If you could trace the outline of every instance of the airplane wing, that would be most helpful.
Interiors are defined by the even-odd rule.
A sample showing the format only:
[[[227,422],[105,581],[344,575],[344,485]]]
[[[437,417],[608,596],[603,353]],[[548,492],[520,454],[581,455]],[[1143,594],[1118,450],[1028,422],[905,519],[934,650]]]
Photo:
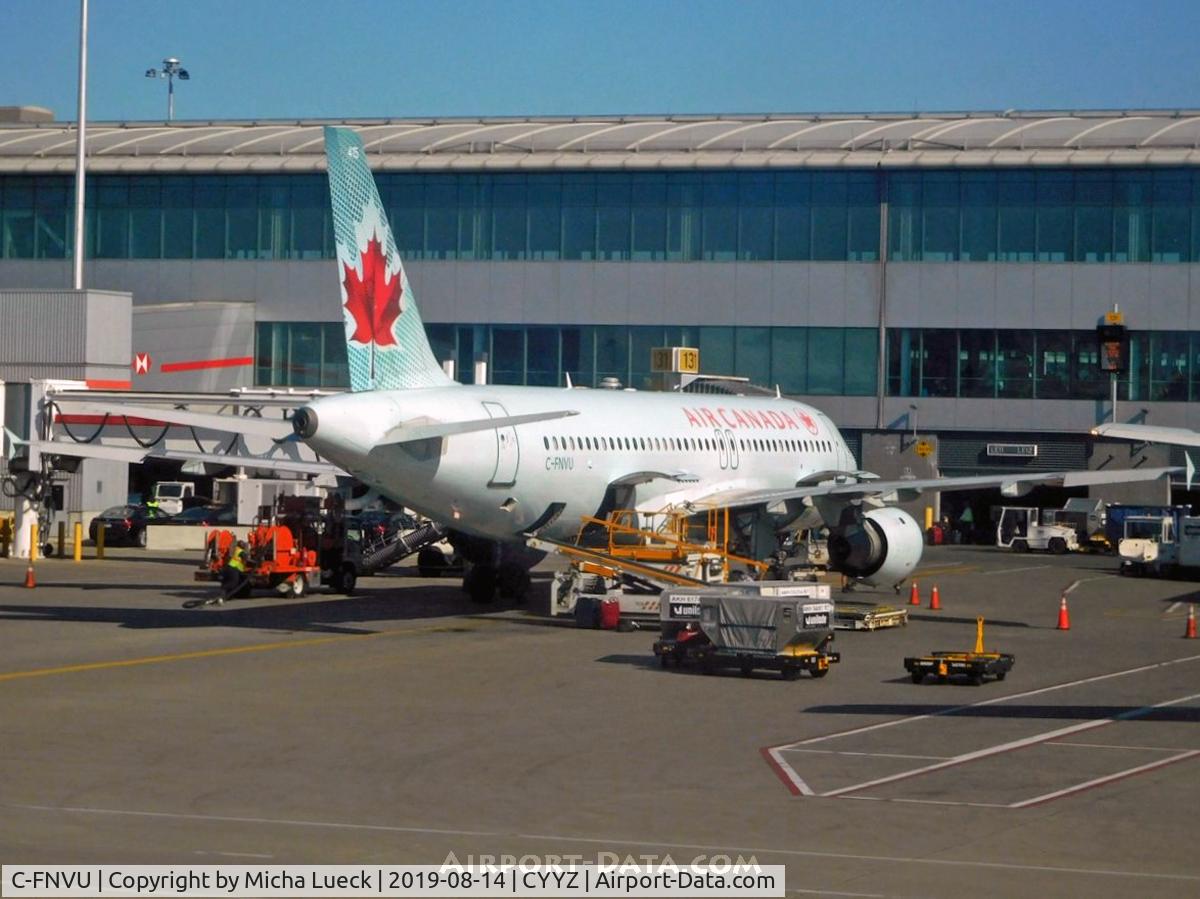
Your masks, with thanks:
[[[559,410],[502,417],[491,417],[461,421],[419,423],[398,425],[387,432],[378,445],[400,444],[460,434],[497,429],[535,422],[551,420],[579,415],[578,410]]]
[[[1141,442],[1196,447],[1200,447],[1200,433],[1184,428],[1129,424],[1115,424],[1109,423],[1096,426],[1090,431],[1093,435]]]
[[[1180,466],[1171,467],[1101,471],[1066,471],[1025,474],[984,475],[942,478],[883,480],[875,479],[834,478],[817,483],[776,490],[722,490],[692,501],[696,505],[739,506],[768,505],[792,499],[821,496],[836,496],[852,501],[869,497],[877,497],[887,502],[912,501],[927,491],[948,491],[990,488],[998,488],[1004,496],[1021,496],[1035,486],[1044,485],[1070,488],[1107,484],[1151,481],[1184,471]]]

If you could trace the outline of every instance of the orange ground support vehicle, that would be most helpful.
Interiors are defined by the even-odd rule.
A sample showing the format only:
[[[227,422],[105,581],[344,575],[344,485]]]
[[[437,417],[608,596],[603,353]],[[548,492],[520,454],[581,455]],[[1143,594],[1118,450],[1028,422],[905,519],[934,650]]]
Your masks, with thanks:
[[[320,498],[299,496],[281,496],[268,517],[259,520],[248,535],[247,572],[250,588],[270,588],[296,597],[303,596],[311,586],[321,586],[323,569],[331,572],[330,582],[334,589],[347,593],[353,589],[356,569],[350,561],[341,501],[336,497]],[[207,537],[204,562],[196,575],[196,580],[217,580],[235,543],[235,537],[230,531],[211,531]]]

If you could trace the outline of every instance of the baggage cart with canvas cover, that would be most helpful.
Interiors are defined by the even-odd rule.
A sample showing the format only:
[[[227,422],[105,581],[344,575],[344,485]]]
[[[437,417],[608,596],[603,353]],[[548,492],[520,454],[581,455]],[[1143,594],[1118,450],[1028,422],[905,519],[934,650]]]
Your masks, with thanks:
[[[744,582],[705,588],[681,587],[663,591],[661,609],[662,635],[653,648],[665,668],[672,659],[679,665],[686,659],[695,659],[707,674],[725,666],[737,668],[747,675],[757,668],[780,671],[784,679],[791,679],[807,669],[815,678],[825,676],[831,663],[841,660],[839,654],[828,649],[833,639],[834,607],[827,584],[800,584],[793,582]]]

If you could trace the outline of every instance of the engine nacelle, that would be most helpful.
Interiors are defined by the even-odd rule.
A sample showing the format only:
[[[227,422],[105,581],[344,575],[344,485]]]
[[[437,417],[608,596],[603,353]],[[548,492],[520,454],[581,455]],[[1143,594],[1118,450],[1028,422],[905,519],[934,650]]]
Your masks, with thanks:
[[[922,557],[923,539],[921,528],[913,517],[899,508],[886,507],[865,510],[852,521],[845,521],[832,530],[828,543],[831,567],[851,577],[859,578],[872,585],[895,586],[910,576]]]

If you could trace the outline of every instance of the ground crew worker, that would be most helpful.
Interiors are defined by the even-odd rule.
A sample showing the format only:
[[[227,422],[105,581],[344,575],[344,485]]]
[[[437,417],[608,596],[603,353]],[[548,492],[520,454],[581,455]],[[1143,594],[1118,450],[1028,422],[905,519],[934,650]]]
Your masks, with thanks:
[[[232,598],[244,587],[248,580],[247,572],[247,559],[246,555],[248,547],[245,541],[238,540],[231,551],[226,563],[221,572],[222,593],[219,603]]]

